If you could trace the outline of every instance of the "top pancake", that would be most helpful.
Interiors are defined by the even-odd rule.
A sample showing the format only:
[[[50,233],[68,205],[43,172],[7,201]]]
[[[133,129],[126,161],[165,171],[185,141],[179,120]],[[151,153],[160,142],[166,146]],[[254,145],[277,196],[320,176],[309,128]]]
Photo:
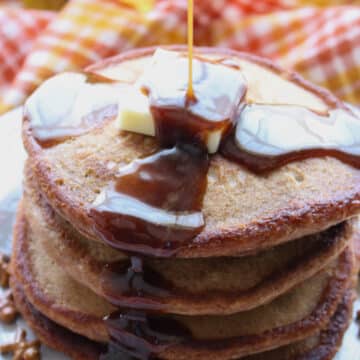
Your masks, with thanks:
[[[216,155],[212,157],[208,177],[208,187],[205,195],[203,209],[206,225],[203,231],[187,245],[179,248],[177,257],[200,257],[236,255],[267,248],[309,234],[321,231],[360,212],[360,171],[332,158],[326,157],[295,162],[265,175],[256,175],[237,164]],[[26,118],[24,124],[24,140],[26,148],[32,158],[33,169],[37,177],[41,190],[51,205],[56,210],[78,230],[92,240],[101,240],[94,230],[94,221],[89,215],[89,209],[99,192],[113,180],[119,168],[137,158],[149,155],[158,149],[158,145],[153,138],[125,132],[118,132],[113,121],[82,136],[69,139],[50,148],[41,148],[32,136]],[[309,84],[296,75],[285,72],[264,60],[240,53],[216,49],[196,49],[210,57],[220,57],[229,56],[239,63],[247,79],[249,88],[247,96],[252,102],[302,105],[315,110],[323,111],[339,103],[331,94]],[[112,78],[132,82],[141,74],[154,49],[146,49],[128,53],[99,64],[89,69]]]

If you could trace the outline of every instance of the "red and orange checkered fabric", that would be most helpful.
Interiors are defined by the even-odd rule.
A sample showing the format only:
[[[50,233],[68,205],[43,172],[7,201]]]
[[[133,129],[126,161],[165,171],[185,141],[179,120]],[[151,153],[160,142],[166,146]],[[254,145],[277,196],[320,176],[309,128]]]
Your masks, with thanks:
[[[4,9],[0,11],[0,112],[21,104],[25,99],[44,79],[57,72],[82,68],[89,64],[131,48],[161,44],[186,43],[186,22],[187,0],[157,0],[150,11],[145,13],[131,8],[121,0],[70,0],[61,13],[31,12],[24,10]],[[302,6],[303,2],[308,3],[312,1],[290,0],[195,0],[195,44],[200,45],[229,47],[262,55],[274,59],[285,67],[296,70],[312,81],[331,90],[342,99],[360,105],[360,7],[353,1],[342,1],[348,5],[337,5],[340,1],[322,1],[312,2],[312,6]],[[331,6],[316,6],[325,4],[336,3]]]
[[[53,18],[53,14],[49,12],[20,11],[17,9],[0,9],[0,94],[5,94],[22,65],[25,57],[31,51],[33,43],[37,38],[42,30],[46,27],[49,21]]]

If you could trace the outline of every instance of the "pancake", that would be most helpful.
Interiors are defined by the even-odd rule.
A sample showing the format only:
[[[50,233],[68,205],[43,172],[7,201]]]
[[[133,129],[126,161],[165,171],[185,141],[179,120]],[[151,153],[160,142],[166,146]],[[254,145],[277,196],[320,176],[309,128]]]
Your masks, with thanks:
[[[168,291],[166,296],[151,294],[123,294],[116,299],[119,306],[130,306],[145,309],[150,307],[160,309],[165,312],[188,315],[217,314],[224,315],[252,309],[269,302],[318,272],[325,267],[343,251],[352,235],[352,224],[343,222],[321,233],[289,242],[256,255],[237,258],[170,259],[155,259],[149,258],[144,260],[145,266],[166,281]],[[72,226],[55,213],[39,192],[29,164],[26,166],[23,206],[32,235],[46,250],[47,254],[73,278],[101,296],[107,296],[102,283],[105,264],[117,261],[121,268],[128,266],[129,259],[126,255],[100,243],[89,241],[74,230]]]
[[[354,223],[355,228],[354,229],[354,239],[353,241],[354,245],[354,249],[357,265],[360,271],[360,218],[358,217]]]
[[[352,250],[346,250],[339,258],[318,274],[275,300],[269,304],[250,311],[239,313],[229,316],[186,316],[167,314],[160,317],[175,321],[188,329],[191,335],[182,342],[165,347],[158,357],[165,359],[197,359],[201,358],[218,359],[233,358],[267,350],[301,340],[313,335],[326,326],[350,283],[354,267]],[[26,297],[39,311],[52,320],[74,332],[100,342],[108,342],[108,332],[102,317],[113,311],[112,307],[85,287],[77,283],[65,273],[63,269],[50,259],[40,241],[33,237],[20,208],[14,234],[14,251],[12,259],[12,268],[15,279],[22,287]]]
[[[54,322],[39,312],[26,298],[20,284],[13,278],[11,278],[10,283],[13,293],[15,303],[17,308],[27,323],[33,330],[42,343],[54,349],[67,355],[76,360],[98,360],[100,355],[105,350],[105,345],[100,344],[90,340],[85,337],[70,331]]]
[[[245,357],[243,360],[329,360],[334,356],[341,344],[342,339],[352,315],[352,309],[353,295],[351,290],[349,290],[340,304],[327,327],[318,334],[299,342],[288,345],[274,350]],[[75,360],[95,360],[99,359],[99,355],[105,351],[105,345],[91,341],[60,326],[42,314],[27,300],[21,287],[14,278],[11,278],[11,285],[14,294],[14,298],[17,307],[26,321],[30,325],[42,342],[50,347],[62,352],[69,356]]]
[[[344,297],[343,301],[341,302],[326,329],[323,330],[318,334],[312,337],[290,345],[266,352],[253,355],[243,358],[245,360],[327,360],[331,360],[340,347],[345,332],[352,318],[352,306],[355,295],[352,290],[348,290]]]
[[[15,225],[14,232],[12,262],[12,268],[15,276],[21,283],[26,294],[35,306],[48,317],[62,325],[91,339],[98,340],[98,331],[99,327],[103,329],[102,334],[102,339],[106,338],[102,318],[109,313],[115,310],[109,303],[85,287],[79,287],[78,283],[69,278],[65,272],[48,256],[45,250],[41,247],[39,242],[28,233],[28,227],[20,207],[20,211]]]
[[[233,256],[263,249],[311,234],[316,233],[359,213],[360,209],[360,171],[330,157],[316,158],[295,162],[262,176],[256,175],[237,164],[229,161],[217,154],[211,158],[203,209],[206,225],[203,231],[188,243],[178,248],[175,256],[185,258]],[[137,158],[153,154],[159,147],[153,138],[117,130],[113,121],[106,122],[103,126],[81,136],[69,139],[49,148],[41,148],[32,135],[28,121],[25,117],[23,131],[25,146],[32,160],[33,168],[42,192],[52,207],[76,228],[91,240],[103,241],[95,228],[95,223],[88,210],[101,190],[113,181],[119,168]],[[252,56],[228,50],[199,48],[195,51],[209,57],[230,57],[239,64],[249,84],[248,100],[261,103],[279,104],[291,104],[305,106],[317,111],[324,111],[335,105],[343,106],[329,93],[310,84],[296,75],[282,70],[265,60]],[[154,48],[130,52],[94,66],[89,69],[109,77],[131,82],[137,78],[149,60]],[[126,249],[146,253],[152,252],[147,248],[141,248],[127,244]],[[123,242],[119,247],[124,249]]]

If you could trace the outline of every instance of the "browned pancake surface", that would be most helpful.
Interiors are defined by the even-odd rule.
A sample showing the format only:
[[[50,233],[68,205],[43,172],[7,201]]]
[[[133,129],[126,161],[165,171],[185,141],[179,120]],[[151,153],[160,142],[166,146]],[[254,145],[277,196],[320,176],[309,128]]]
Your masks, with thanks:
[[[238,258],[163,259],[145,259],[145,265],[154,271],[169,283],[171,293],[165,297],[145,295],[140,297],[124,295],[119,299],[123,306],[133,305],[135,301],[139,309],[155,305],[166,312],[191,315],[210,314],[229,314],[255,308],[270,301],[316,273],[326,266],[343,251],[352,235],[352,226],[348,223],[342,223],[321,233],[284,244],[255,255]],[[73,227],[53,211],[36,188],[36,182],[29,166],[27,166],[23,206],[30,227],[34,237],[41,242],[50,257],[71,276],[101,296],[104,296],[101,277],[105,264],[117,260],[128,265],[129,259],[125,255],[102,244],[88,240],[75,231]]]
[[[46,345],[56,350],[64,353],[74,359],[79,360],[98,360],[100,355],[104,350],[105,346],[70,331],[51,320],[38,311],[26,298],[21,285],[13,277],[11,280],[11,286],[17,308],[28,324],[34,331],[41,341]]]
[[[256,175],[216,154],[212,157],[203,209],[207,226],[191,243],[178,249],[177,257],[229,256],[270,247],[274,245],[320,231],[351,216],[360,213],[360,171],[332,158],[327,157],[296,162],[263,176]],[[68,140],[51,148],[41,149],[31,135],[29,124],[25,119],[23,132],[25,145],[33,161],[33,166],[42,191],[52,206],[78,229],[92,239],[100,240],[94,229],[94,221],[89,215],[89,209],[100,191],[114,180],[118,168],[137,158],[152,154],[159,147],[152,138],[125,132],[119,133],[113,121],[83,136]],[[297,76],[278,69],[264,60],[235,52],[216,49],[196,49],[208,56],[229,56],[238,61],[249,83],[248,95],[252,101],[306,105],[310,104],[325,109],[338,101],[324,90],[314,87]],[[128,53],[92,68],[108,76],[133,81],[141,72],[154,49],[149,49]],[[263,86],[266,80],[271,84],[281,80],[281,86]]]
[[[340,304],[327,327],[318,334],[299,342],[288,345],[277,349],[242,358],[246,360],[330,360],[336,353],[341,343],[344,334],[352,315],[352,302],[353,298],[351,289],[349,290]],[[104,350],[104,345],[90,341],[84,337],[78,335],[60,326],[43,315],[32,305],[28,302],[20,285],[12,278],[11,284],[14,294],[15,301],[19,310],[29,325],[31,326],[43,343],[70,356],[75,360],[97,360],[99,356]]]
[[[194,316],[164,315],[178,321],[188,328],[192,335],[192,340],[166,348],[160,356],[165,359],[202,359],[206,357],[213,359],[223,359],[232,358],[270,349],[307,338],[327,325],[350,281],[353,268],[353,253],[347,249],[341,256],[323,271],[272,302],[253,310],[226,316]],[[99,297],[73,280],[55,263],[50,259],[40,242],[33,238],[20,209],[19,215],[15,229],[14,253],[12,263],[15,278],[21,285],[29,301],[40,311],[52,320],[77,333],[98,341],[108,341],[108,335],[102,317],[112,311],[112,307]]]
[[[49,317],[62,325],[71,327],[72,331],[80,333],[85,336],[97,340],[98,338],[98,328],[102,329],[101,336],[106,337],[102,319],[106,315],[115,309],[104,300],[85,287],[79,287],[78,283],[73,280],[49,257],[36,238],[32,238],[26,221],[20,209],[14,231],[13,251],[12,260],[14,275],[22,285],[25,292],[35,306]]]

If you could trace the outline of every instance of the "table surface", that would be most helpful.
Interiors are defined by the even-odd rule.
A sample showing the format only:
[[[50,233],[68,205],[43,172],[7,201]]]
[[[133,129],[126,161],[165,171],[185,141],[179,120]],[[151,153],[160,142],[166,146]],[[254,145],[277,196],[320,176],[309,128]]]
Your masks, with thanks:
[[[26,155],[21,142],[21,116],[22,110],[19,108],[0,117],[0,167],[1,171],[0,184],[0,252],[10,253],[11,249],[11,231],[14,215],[19,198],[21,194],[22,171]],[[360,360],[360,348],[359,325],[353,320],[350,327],[347,332],[340,350],[335,359],[338,360]],[[11,341],[14,337],[17,328],[20,327],[28,329],[22,318],[17,320],[16,324],[9,326],[4,325],[0,323],[0,344]],[[65,360],[68,358],[63,355],[55,352],[43,345],[42,350],[43,360]],[[354,317],[357,310],[360,310],[360,295],[354,306]],[[0,359],[9,359],[12,357],[0,355]],[[30,339],[34,335],[29,331]]]

